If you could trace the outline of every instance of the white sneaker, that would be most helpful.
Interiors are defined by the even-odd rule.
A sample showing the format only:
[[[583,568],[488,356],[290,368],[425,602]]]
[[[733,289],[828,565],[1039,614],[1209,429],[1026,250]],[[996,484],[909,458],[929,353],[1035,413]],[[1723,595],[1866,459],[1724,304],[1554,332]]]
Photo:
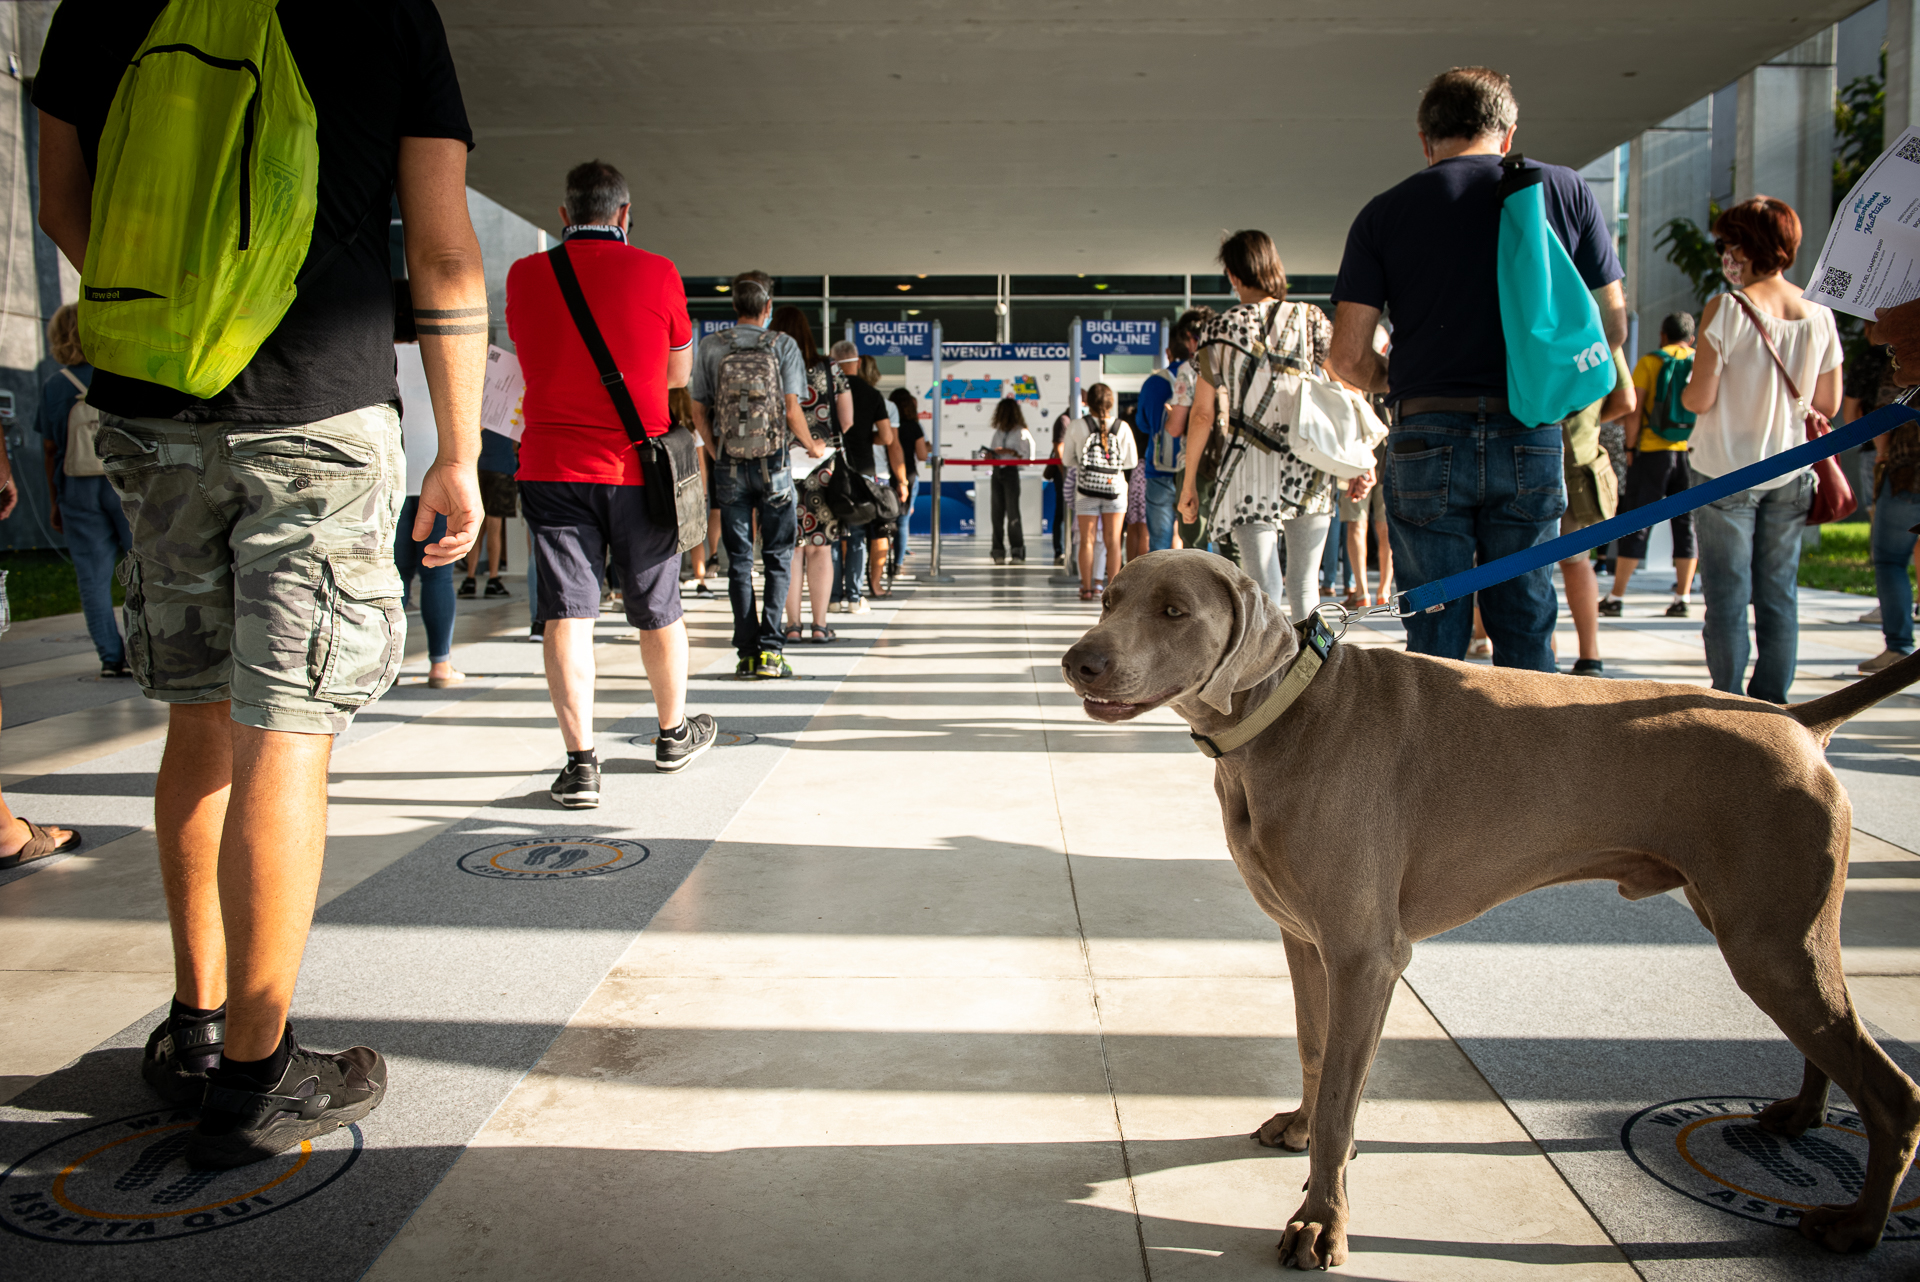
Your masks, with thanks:
[[[1909,656],[1888,648],[1873,658],[1861,662],[1858,666],[1858,670],[1863,673],[1876,673],[1896,664]]]
[[[867,600],[863,598],[851,604],[848,608],[848,612],[856,614],[864,614],[869,613],[871,608]]]
[[[1881,608],[1877,604],[1873,609],[1859,616],[1857,622],[1865,624],[1878,624],[1882,622]]]

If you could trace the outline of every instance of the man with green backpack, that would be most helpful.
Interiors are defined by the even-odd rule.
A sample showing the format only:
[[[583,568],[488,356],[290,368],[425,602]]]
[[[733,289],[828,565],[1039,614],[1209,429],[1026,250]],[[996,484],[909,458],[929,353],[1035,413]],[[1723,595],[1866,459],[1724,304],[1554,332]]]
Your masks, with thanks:
[[[1681,395],[1691,376],[1694,353],[1695,319],[1681,311],[1665,317],[1660,327],[1662,347],[1641,357],[1632,372],[1640,403],[1640,430],[1628,449],[1629,462],[1620,503],[1623,512],[1647,505],[1692,486],[1687,454],[1696,416],[1681,405]],[[1689,511],[1670,520],[1676,578],[1674,598],[1665,611],[1667,617],[1689,617],[1689,597],[1697,562],[1693,514]],[[1647,552],[1649,531],[1644,529],[1617,541],[1613,590],[1599,603],[1602,617],[1620,617],[1630,579]]]
[[[261,1160],[367,1115],[385,1095],[386,1061],[364,1045],[332,1054],[301,1048],[286,1021],[323,867],[331,738],[393,683],[404,648],[405,619],[393,546],[407,479],[396,402],[389,216],[396,194],[439,450],[422,486],[413,538],[425,542],[442,516],[447,533],[424,549],[428,566],[457,561],[471,545],[481,512],[475,468],[487,335],[485,280],[463,181],[472,138],[444,30],[431,0],[337,0],[321,6],[227,0],[65,0],[50,25],[33,96],[40,113],[39,223],[81,274],[80,335],[96,369],[88,401],[103,413],[96,449],[133,529],[123,570],[128,660],[145,696],[169,704],[169,731],[154,798],[157,837],[175,953],[175,1001],[148,1041],[141,1074],[167,1100],[201,1110],[184,1155],[195,1166],[222,1169]]]

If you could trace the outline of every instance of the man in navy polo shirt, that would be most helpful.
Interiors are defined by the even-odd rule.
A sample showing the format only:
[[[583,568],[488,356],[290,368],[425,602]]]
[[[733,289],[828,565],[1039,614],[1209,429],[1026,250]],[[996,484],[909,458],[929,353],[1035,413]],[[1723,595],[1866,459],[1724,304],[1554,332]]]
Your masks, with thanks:
[[[1429,84],[1416,117],[1427,168],[1368,203],[1352,225],[1333,295],[1336,313],[1329,368],[1364,391],[1387,394],[1395,412],[1383,481],[1398,585],[1403,591],[1554,538],[1565,506],[1560,424],[1525,425],[1507,412],[1506,354],[1497,289],[1500,161],[1511,145],[1519,114],[1508,77],[1486,68],[1454,68]],[[1627,334],[1621,275],[1608,220],[1579,174],[1558,165],[1536,165],[1543,170],[1546,215],[1599,305],[1607,343],[1618,348]],[[1477,594],[1497,665],[1555,671],[1550,645],[1557,607],[1548,566]],[[1407,620],[1409,650],[1460,660],[1470,644],[1473,610],[1464,602]],[[1371,344],[1384,310],[1394,326],[1391,365]]]

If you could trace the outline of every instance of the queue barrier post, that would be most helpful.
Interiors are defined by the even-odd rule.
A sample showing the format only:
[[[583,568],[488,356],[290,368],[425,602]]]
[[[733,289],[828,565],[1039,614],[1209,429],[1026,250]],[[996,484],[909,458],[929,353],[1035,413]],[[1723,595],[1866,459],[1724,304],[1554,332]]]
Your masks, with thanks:
[[[943,512],[942,505],[942,470],[943,464],[941,434],[944,394],[942,360],[943,330],[941,322],[937,319],[932,322],[931,346],[933,386],[931,390],[933,426],[931,452],[932,483],[931,548],[929,570],[924,581],[939,584],[955,582],[953,576],[942,573],[941,562]]]

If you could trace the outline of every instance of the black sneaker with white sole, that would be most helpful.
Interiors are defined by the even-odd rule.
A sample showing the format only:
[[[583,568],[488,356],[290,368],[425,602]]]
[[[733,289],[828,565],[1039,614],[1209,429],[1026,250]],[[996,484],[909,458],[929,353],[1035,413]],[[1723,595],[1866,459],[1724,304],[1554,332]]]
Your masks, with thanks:
[[[559,805],[569,808],[594,808],[600,804],[600,769],[596,763],[570,761],[562,770],[550,788],[550,796]]]
[[[209,1070],[218,1064],[224,1041],[224,1019],[178,1024],[169,1016],[154,1029],[147,1042],[141,1065],[141,1076],[163,1099],[176,1104],[198,1104],[205,1092]]]
[[[686,716],[681,727],[686,733],[677,738],[662,734],[656,739],[656,771],[670,773],[681,769],[712,746],[717,736],[717,727],[712,715],[701,713]]]
[[[287,1035],[291,1048],[288,1066],[278,1082],[267,1088],[217,1069],[209,1076],[199,1124],[191,1134],[184,1157],[193,1167],[227,1169],[267,1159],[302,1142],[364,1118],[381,1102],[386,1088],[387,1066],[381,1054],[361,1045],[336,1053],[311,1051],[297,1045],[289,1024]]]

